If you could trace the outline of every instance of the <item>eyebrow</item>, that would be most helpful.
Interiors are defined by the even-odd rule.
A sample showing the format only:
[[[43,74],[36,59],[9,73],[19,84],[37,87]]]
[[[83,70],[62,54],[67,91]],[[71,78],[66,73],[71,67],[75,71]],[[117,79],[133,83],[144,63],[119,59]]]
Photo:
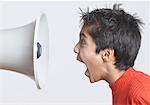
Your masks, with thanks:
[[[80,33],[80,39],[82,37],[87,38],[87,37],[84,33]]]

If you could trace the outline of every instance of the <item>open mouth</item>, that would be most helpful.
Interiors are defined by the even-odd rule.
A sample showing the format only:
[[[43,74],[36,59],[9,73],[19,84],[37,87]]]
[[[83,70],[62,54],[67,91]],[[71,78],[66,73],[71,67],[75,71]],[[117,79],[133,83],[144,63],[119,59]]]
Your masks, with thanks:
[[[81,57],[77,56],[77,60],[83,63],[85,63],[79,58]]]
[[[88,69],[85,71],[85,75],[88,77],[90,77]]]
[[[85,64],[83,60],[78,56],[77,55],[77,60],[83,63],[84,64]],[[87,77],[90,77],[88,69],[86,69],[85,74]]]

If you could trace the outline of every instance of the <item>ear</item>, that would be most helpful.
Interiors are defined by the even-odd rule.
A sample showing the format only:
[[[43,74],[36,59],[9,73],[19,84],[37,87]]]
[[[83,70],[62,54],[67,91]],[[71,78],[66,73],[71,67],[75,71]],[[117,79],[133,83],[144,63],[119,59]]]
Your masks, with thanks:
[[[114,49],[107,48],[107,49],[102,50],[101,57],[102,58],[104,62],[108,62],[114,60],[115,56],[114,58]]]

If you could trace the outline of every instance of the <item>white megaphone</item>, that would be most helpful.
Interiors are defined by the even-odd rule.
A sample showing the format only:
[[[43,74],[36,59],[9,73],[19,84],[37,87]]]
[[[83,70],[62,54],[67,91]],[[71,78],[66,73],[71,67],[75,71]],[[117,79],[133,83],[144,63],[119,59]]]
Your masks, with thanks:
[[[3,69],[17,72],[25,75],[31,78],[35,81],[37,88],[40,89],[46,84],[48,72],[49,58],[49,39],[48,22],[45,14],[42,13],[35,21],[27,25],[16,28],[1,30],[0,31],[0,69]]]

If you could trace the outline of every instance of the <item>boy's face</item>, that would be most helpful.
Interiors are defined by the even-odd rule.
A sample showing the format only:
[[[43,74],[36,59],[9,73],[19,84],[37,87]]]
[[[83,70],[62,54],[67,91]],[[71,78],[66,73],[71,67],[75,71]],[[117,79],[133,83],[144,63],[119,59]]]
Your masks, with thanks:
[[[89,29],[91,28],[87,26],[83,26],[80,33],[80,39],[79,41],[74,48],[74,52],[77,53],[77,60],[79,60],[79,61],[84,63],[86,65],[87,69],[85,73],[86,76],[89,77],[91,83],[93,83],[103,79],[103,73],[105,69],[105,62],[104,64],[102,57],[101,59],[102,52],[101,50],[99,54],[96,54],[96,45],[92,38],[89,34]]]

